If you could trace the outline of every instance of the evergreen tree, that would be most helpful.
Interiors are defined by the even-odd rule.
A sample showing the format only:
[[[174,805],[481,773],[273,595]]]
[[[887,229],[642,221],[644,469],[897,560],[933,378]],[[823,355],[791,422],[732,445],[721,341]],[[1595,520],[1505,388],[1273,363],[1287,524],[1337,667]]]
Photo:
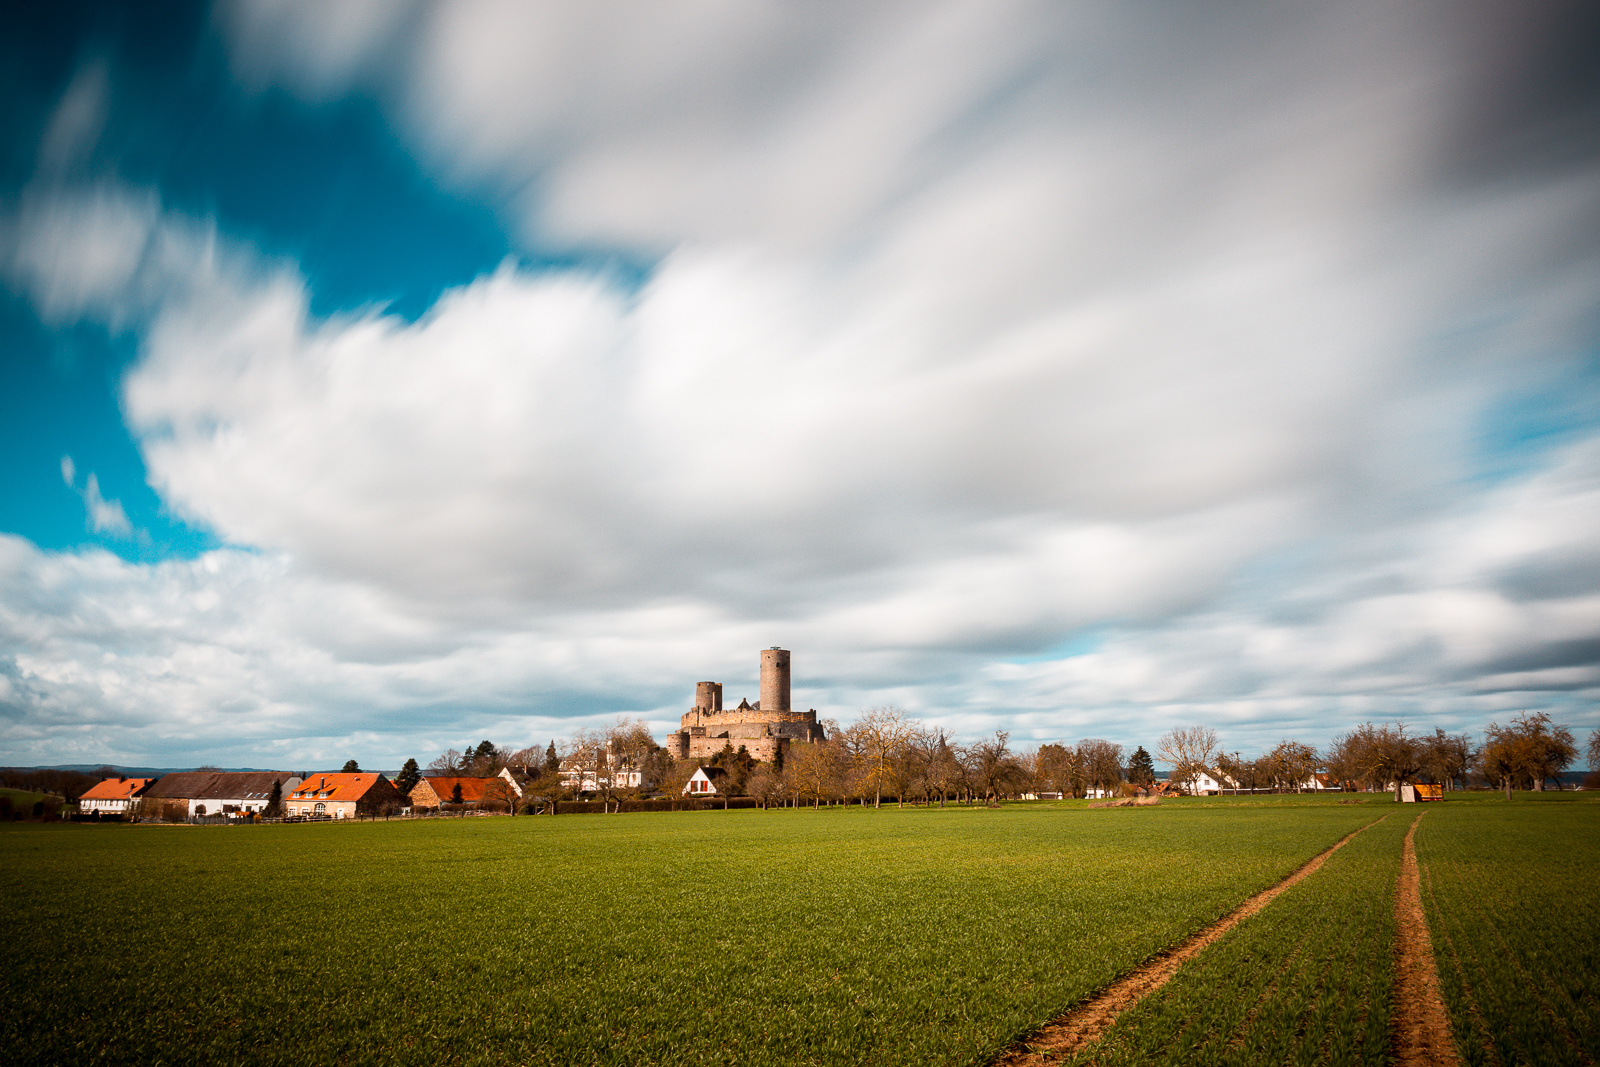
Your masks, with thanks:
[[[282,785],[280,781],[275,781],[266,806],[262,814],[269,818],[282,816]]]
[[[552,738],[545,753],[543,770],[546,775],[556,775],[560,769],[560,761],[554,740]]]
[[[772,770],[776,773],[781,773],[784,765],[784,743],[780,737],[775,745],[773,758],[771,764]]]
[[[1138,786],[1149,788],[1155,784],[1155,772],[1152,759],[1148,752],[1140,745],[1129,759],[1127,773],[1129,781]]]
[[[346,761],[342,769],[341,773],[360,773],[360,769],[356,760],[352,759]]]
[[[470,773],[475,776],[487,776],[495,772],[500,752],[490,740],[483,740],[469,753]]]
[[[453,804],[463,804],[463,797],[462,788],[459,781],[454,784],[451,792],[450,801]]]
[[[406,761],[401,771],[394,781],[395,788],[403,795],[408,795],[421,779],[420,770],[416,760],[413,758]]]

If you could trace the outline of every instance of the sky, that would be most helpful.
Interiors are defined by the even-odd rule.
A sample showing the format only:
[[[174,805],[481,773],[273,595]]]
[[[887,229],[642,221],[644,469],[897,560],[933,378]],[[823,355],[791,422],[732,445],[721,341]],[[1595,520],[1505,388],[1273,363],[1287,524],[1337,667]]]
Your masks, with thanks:
[[[0,61],[0,764],[394,766],[487,738],[515,748],[637,716],[665,736],[704,679],[755,699],[760,648],[792,649],[795,705],[843,721],[885,704],[967,739],[1006,729],[1016,745],[1094,737],[1150,748],[1171,727],[1203,722],[1246,755],[1288,737],[1319,745],[1366,720],[1474,733],[1525,710],[1546,711],[1583,738],[1600,716],[1600,16],[1585,2],[889,3],[240,1],[206,5],[6,4]]]

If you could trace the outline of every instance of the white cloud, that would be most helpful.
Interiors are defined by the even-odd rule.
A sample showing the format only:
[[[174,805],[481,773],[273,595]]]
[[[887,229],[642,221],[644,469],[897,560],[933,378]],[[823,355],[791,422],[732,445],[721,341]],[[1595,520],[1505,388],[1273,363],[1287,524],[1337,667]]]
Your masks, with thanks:
[[[296,729],[296,715],[337,708],[329,733],[357,737],[379,707],[413,709],[427,730],[478,702],[491,719],[524,702],[555,723],[561,694],[661,716],[694,678],[744,672],[756,647],[790,645],[819,708],[896,699],[966,730],[1013,724],[1036,737],[1123,729],[1131,741],[1208,714],[1247,739],[1290,728],[1321,737],[1355,719],[1407,714],[1450,723],[1513,701],[1591,692],[1597,472],[1582,429],[1504,482],[1482,428],[1505,396],[1583,380],[1593,306],[1592,167],[1474,184],[1457,163],[1467,43],[1419,14],[1361,4],[1198,14],[996,4],[869,6],[460,3],[432,5],[225,5],[219,18],[249,85],[286,81],[313,99],[372,90],[437,174],[495,197],[530,248],[624,249],[656,262],[637,292],[602,276],[501,266],[409,322],[373,309],[316,319],[305,280],[137,190],[33,191],[13,221],[9,275],[52,322],[84,315],[140,328],[142,357],[124,381],[124,405],[164,504],[249,552],[207,557],[214,569],[118,571],[118,613],[140,617],[185,582],[263,619],[240,644],[208,643],[206,613],[169,669],[194,695],[140,698],[150,707],[249,691],[265,738]],[[27,685],[129,705],[150,668],[95,665],[88,635],[27,659]],[[26,589],[53,565],[81,585],[105,562],[26,556],[13,579]],[[1091,652],[1058,651],[1082,633],[1098,635]]]
[[[104,499],[100,491],[97,476],[91,472],[88,477],[82,494],[88,514],[91,527],[96,532],[107,532],[120,537],[132,536],[133,529],[119,501]]]
[[[84,487],[80,491],[75,483],[76,468],[71,456],[63,456],[60,463],[60,469],[64,483],[79,494],[85,504],[88,528],[98,533],[109,533],[116,537],[127,538],[133,536],[134,530],[119,500],[106,500],[101,493],[97,475],[93,472],[89,473]]]

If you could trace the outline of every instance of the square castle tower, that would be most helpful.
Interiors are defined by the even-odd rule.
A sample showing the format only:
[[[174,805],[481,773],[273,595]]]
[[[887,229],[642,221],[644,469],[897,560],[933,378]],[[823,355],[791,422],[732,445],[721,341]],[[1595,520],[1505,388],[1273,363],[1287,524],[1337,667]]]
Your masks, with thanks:
[[[790,652],[775,646],[760,653],[760,698],[753,706],[744,698],[736,708],[723,709],[722,683],[706,681],[696,683],[695,705],[680,718],[680,730],[668,736],[663,746],[678,759],[711,759],[727,745],[736,750],[742,745],[757,761],[772,762],[781,747],[793,741],[814,742],[825,740],[815,709],[797,713],[790,708]]]

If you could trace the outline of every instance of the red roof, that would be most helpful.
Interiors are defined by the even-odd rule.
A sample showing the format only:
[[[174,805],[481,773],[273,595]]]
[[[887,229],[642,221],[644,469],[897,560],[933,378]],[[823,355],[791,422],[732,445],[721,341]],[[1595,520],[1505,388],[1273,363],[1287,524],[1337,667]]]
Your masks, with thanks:
[[[314,800],[341,802],[358,802],[373,787],[382,775],[374,772],[340,773],[312,774],[290,795],[290,799],[299,801]]]
[[[154,779],[148,778],[106,778],[81,795],[80,799],[104,800],[131,799]]]
[[[426,780],[442,802],[447,803],[453,802],[454,788],[458,783],[461,788],[461,803],[475,804],[481,802],[485,790],[491,783],[498,782],[504,784],[506,780],[496,777],[444,777],[426,776]]]

